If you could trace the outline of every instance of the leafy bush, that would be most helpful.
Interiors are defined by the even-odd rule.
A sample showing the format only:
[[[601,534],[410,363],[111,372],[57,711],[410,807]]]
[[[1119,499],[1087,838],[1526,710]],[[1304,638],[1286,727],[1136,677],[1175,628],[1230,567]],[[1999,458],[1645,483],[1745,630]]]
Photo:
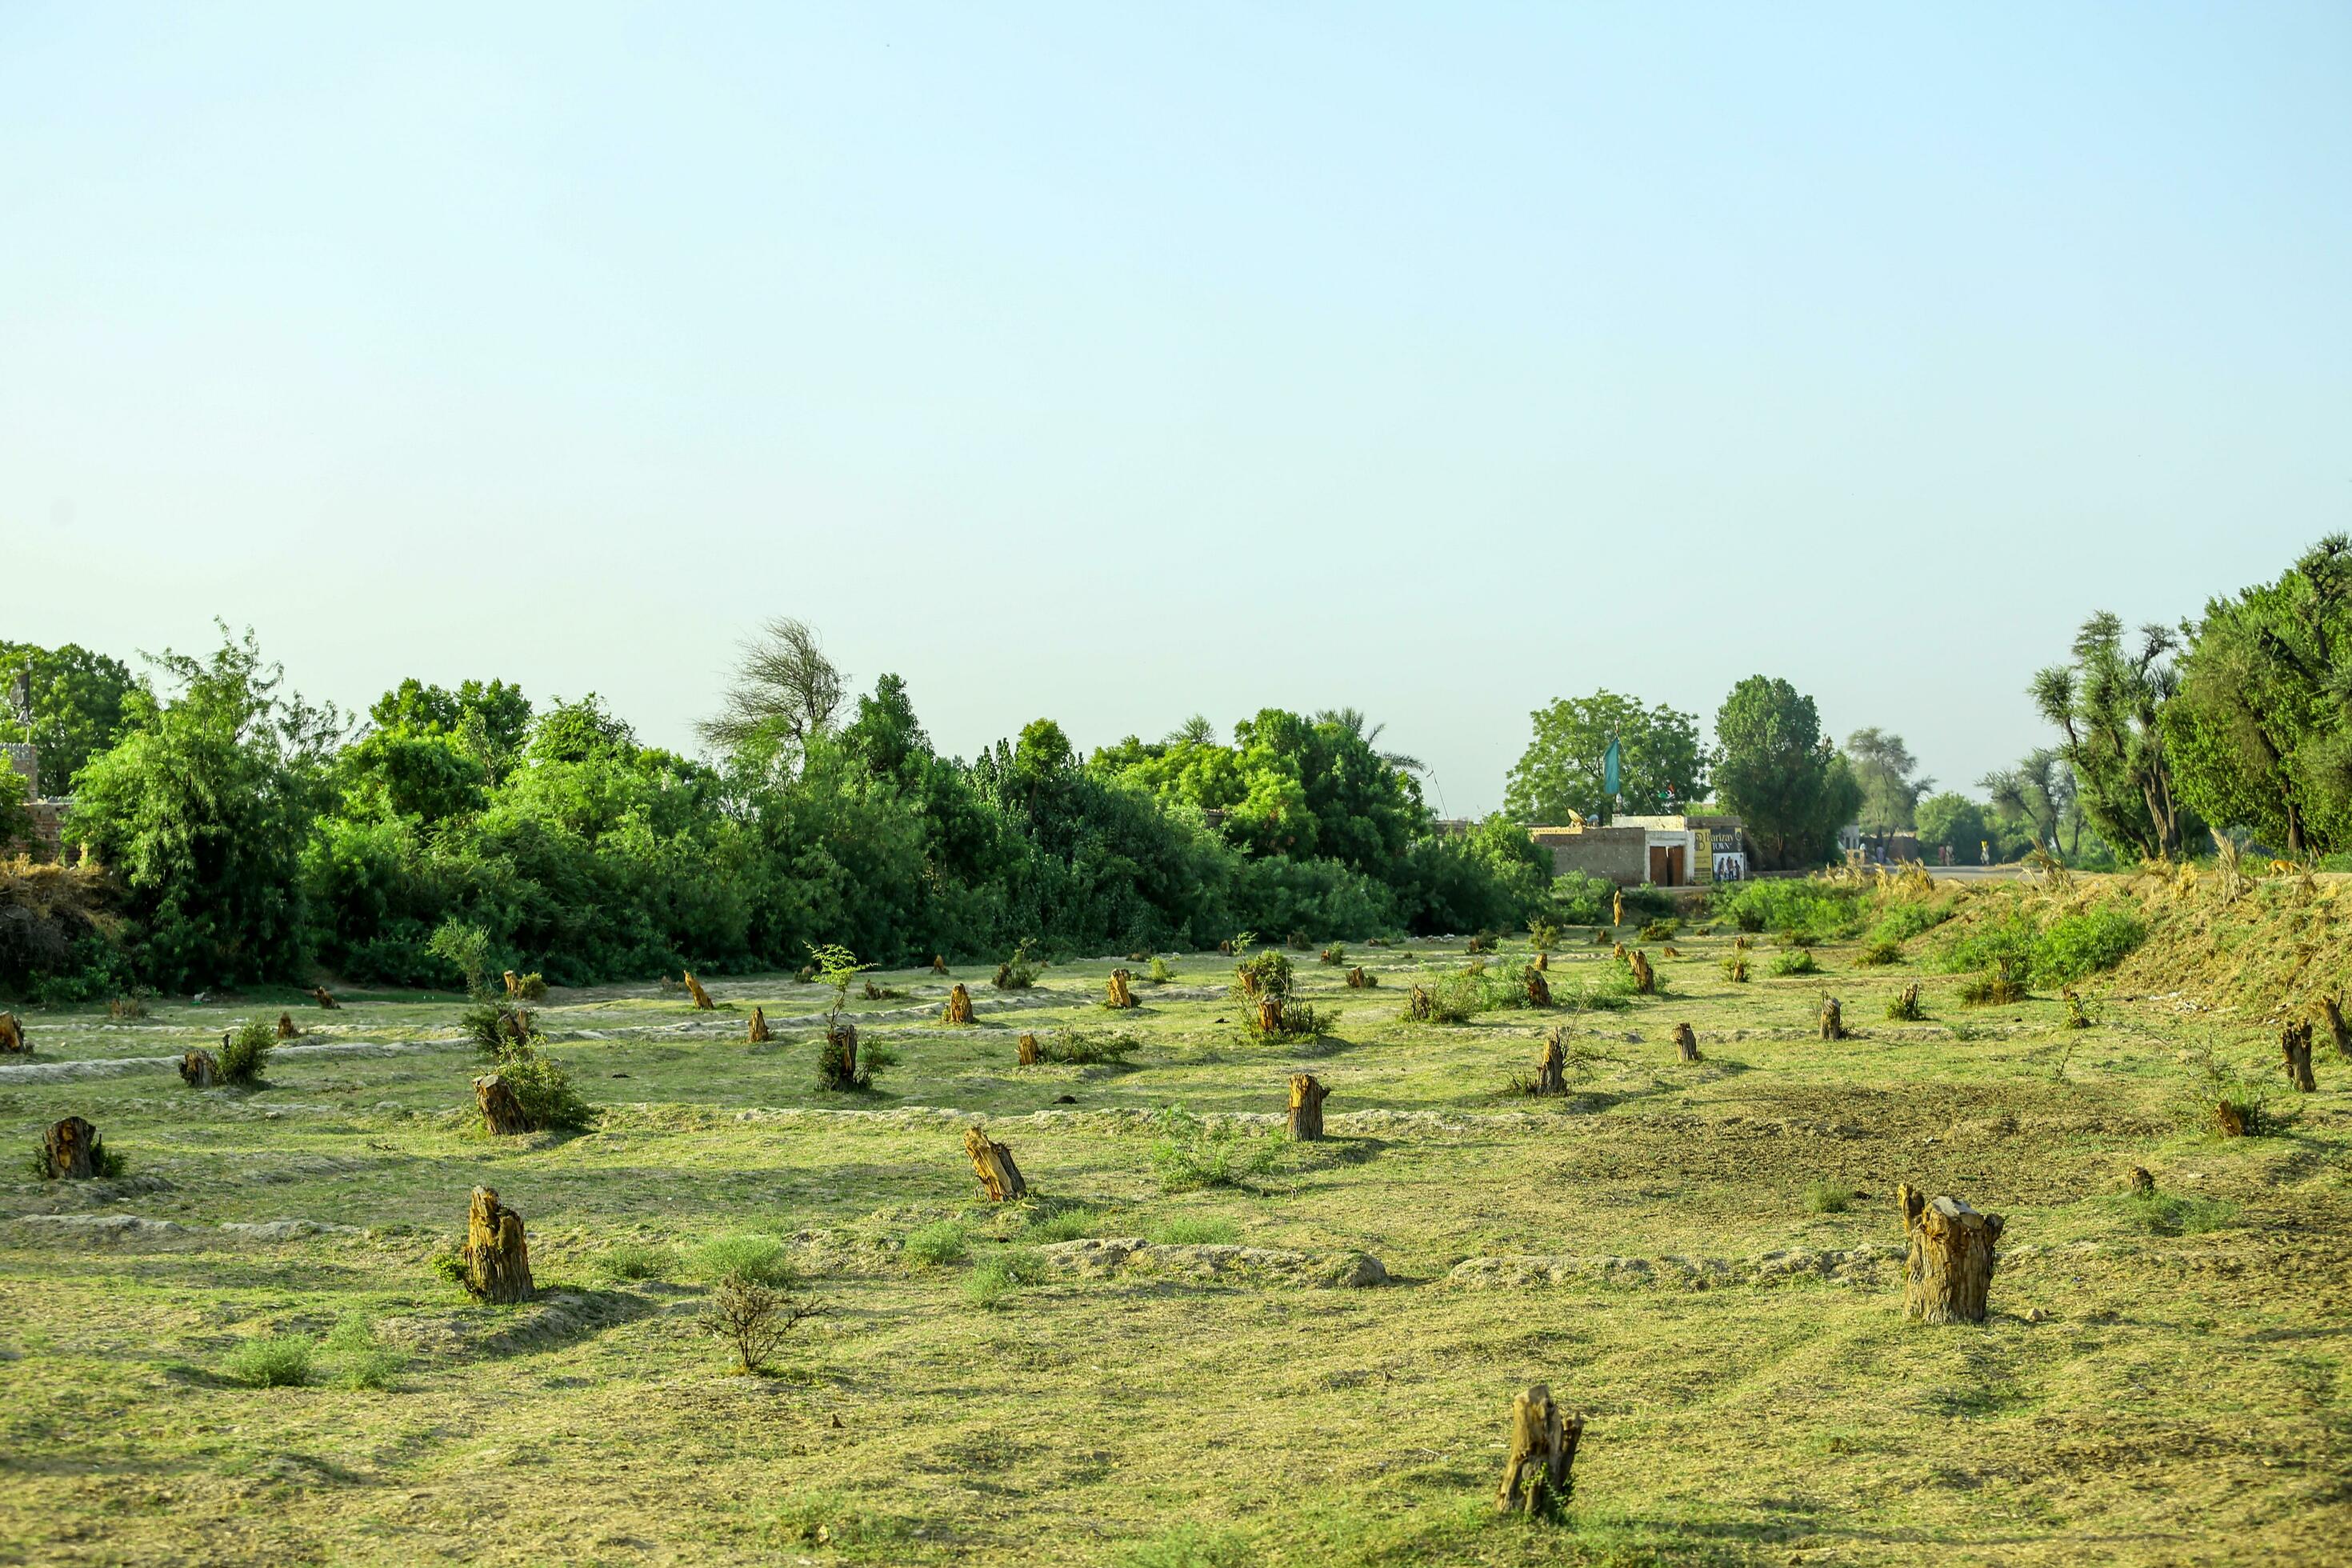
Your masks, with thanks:
[[[1054,1242],[1077,1239],[1098,1234],[1104,1219],[1098,1211],[1084,1205],[1070,1205],[1034,1218],[1024,1230],[1024,1236],[1040,1242]]]
[[[460,1014],[460,1030],[484,1058],[496,1058],[512,1044],[531,1040],[539,1034],[530,1013],[507,997],[480,994]]]
[[[947,1217],[921,1226],[907,1235],[905,1252],[910,1260],[923,1267],[940,1267],[961,1261],[967,1255],[969,1232],[961,1221]]]
[[[339,1386],[356,1389],[386,1389],[407,1365],[408,1358],[403,1352],[378,1343],[372,1322],[362,1313],[347,1313],[326,1337],[322,1346],[338,1365],[333,1380]]]
[[[1804,1194],[1805,1206],[1809,1213],[1820,1215],[1843,1213],[1848,1210],[1853,1195],[1851,1189],[1846,1184],[1823,1181],[1816,1181],[1809,1184]]]
[[[1904,955],[1899,942],[1884,939],[1874,939],[1865,944],[1855,959],[1858,964],[1873,967],[1891,965],[1900,963]]]
[[[1913,939],[1935,928],[1949,918],[1954,911],[1949,903],[1931,904],[1909,901],[1888,904],[1870,929],[1873,939],[1900,943]]]
[[[1179,977],[1164,959],[1154,956],[1150,961],[1146,978],[1149,982],[1157,984],[1170,984]]]
[[[1548,910],[1550,919],[1564,925],[1597,925],[1606,923],[1612,912],[1616,886],[1606,879],[1575,870],[1556,875],[1550,886]]]
[[[719,1279],[703,1312],[696,1320],[697,1327],[730,1345],[736,1352],[738,1372],[749,1375],[761,1371],[795,1325],[821,1310],[814,1302],[792,1296],[778,1288],[730,1272]]]
[[[1158,1136],[1147,1154],[1162,1191],[1172,1193],[1224,1186],[1245,1188],[1282,1157],[1284,1145],[1276,1139],[1255,1137],[1229,1121],[1211,1123],[1179,1105],[1171,1105],[1155,1121]]]
[[[655,1244],[620,1241],[611,1245],[598,1260],[599,1271],[607,1279],[615,1281],[659,1280],[667,1279],[678,1268],[678,1258],[674,1248]]]
[[[1737,984],[1747,984],[1750,981],[1749,962],[1746,954],[1737,952],[1722,960],[1721,966],[1726,980]]]
[[[2036,979],[2044,984],[2063,985],[2074,984],[2092,973],[2114,969],[2142,943],[2148,932],[2145,922],[2121,906],[2111,904],[2083,913],[2060,919],[2041,934],[2034,952],[2033,971]]]
[[[425,944],[425,951],[457,972],[468,994],[477,997],[484,995],[491,940],[488,931],[483,926],[453,917],[445,920]]]
[[[594,1111],[572,1086],[567,1072],[556,1059],[525,1040],[509,1044],[496,1058],[497,1073],[512,1092],[526,1122],[533,1131],[585,1127],[593,1122]]]
[[[1287,956],[1278,951],[1268,949],[1236,963],[1234,979],[1229,989],[1229,997],[1237,1002],[1253,1001],[1261,996],[1288,997],[1294,984],[1293,968]]]
[[[991,982],[997,989],[1024,990],[1034,987],[1040,969],[1031,955],[1031,944],[1025,940],[1017,946],[1013,955],[998,966]]]
[[[1772,975],[1783,977],[1817,974],[1822,972],[1822,967],[1810,951],[1799,948],[1780,952],[1773,961],[1769,972]]]
[[[1826,941],[1851,935],[1860,930],[1866,908],[1861,888],[1824,878],[1759,879],[1718,885],[1712,900],[1716,914],[1748,932],[1771,931],[1807,941]]]
[[[1670,941],[1678,934],[1681,921],[1675,920],[1652,920],[1641,927],[1638,939],[1646,942],[1664,942]]]
[[[1140,1045],[1133,1036],[1124,1033],[1102,1035],[1073,1026],[1039,1040],[1038,1053],[1041,1060],[1073,1065],[1088,1065],[1110,1062],[1124,1062]]]
[[[974,1306],[991,1310],[1000,1307],[1021,1289],[1047,1282],[1052,1270],[1042,1254],[1030,1247],[1009,1247],[980,1263],[967,1277],[962,1289],[966,1299]]]
[[[2151,1191],[2125,1194],[2119,1201],[2122,1215],[2129,1225],[2148,1234],[2167,1237],[2207,1233],[2225,1228],[2233,1222],[2237,1212],[2234,1205],[2221,1201],[2176,1195]]]
[[[738,1232],[707,1239],[694,1248],[688,1258],[689,1270],[698,1278],[712,1283],[730,1278],[772,1288],[787,1288],[795,1282],[796,1275],[786,1247],[773,1237]]]
[[[276,1043],[273,1026],[257,1019],[246,1023],[228,1035],[223,1045],[219,1065],[222,1079],[225,1082],[248,1085],[257,1082]]]
[[[313,1343],[307,1336],[278,1335],[245,1340],[231,1351],[227,1362],[229,1373],[239,1381],[259,1387],[303,1386],[311,1381]]]

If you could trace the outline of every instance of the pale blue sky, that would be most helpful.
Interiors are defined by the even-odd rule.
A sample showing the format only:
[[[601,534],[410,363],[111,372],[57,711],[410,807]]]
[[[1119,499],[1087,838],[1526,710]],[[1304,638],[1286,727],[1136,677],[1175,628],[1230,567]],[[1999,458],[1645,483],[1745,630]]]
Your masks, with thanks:
[[[2352,522],[2352,7],[2328,5],[1696,6],[95,6],[3,3],[0,30],[0,636],[132,649],[203,644],[214,614],[253,626],[306,692],[359,705],[404,675],[519,679],[536,695],[600,689],[651,739],[686,745],[743,629],[770,612],[810,619],[859,685],[896,668],[941,748],[964,753],[1045,713],[1086,746],[1271,706],[1366,708],[1459,812],[1494,807],[1534,706],[1601,685],[1710,714],[1734,679],[1763,670],[1815,693],[1831,726],[1897,729],[1946,781],[1967,781],[2042,740],[2021,689],[2089,608],[2173,619]]]

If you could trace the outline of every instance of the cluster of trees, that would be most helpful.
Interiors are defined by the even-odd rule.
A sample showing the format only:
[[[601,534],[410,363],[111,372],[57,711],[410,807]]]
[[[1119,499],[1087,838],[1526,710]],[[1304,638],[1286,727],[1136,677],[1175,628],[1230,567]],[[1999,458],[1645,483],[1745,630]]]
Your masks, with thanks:
[[[1549,857],[1498,816],[1468,835],[1435,836],[1409,759],[1381,753],[1360,714],[1258,712],[1225,745],[1200,721],[1155,743],[1130,739],[1082,759],[1056,724],[1042,719],[968,762],[937,753],[896,675],[855,698],[804,626],[778,621],[751,645],[698,760],[645,743],[595,697],[539,704],[504,682],[402,683],[355,721],[299,700],[247,633],[203,658],[165,653],[147,681],[106,660],[104,680],[59,686],[43,669],[95,668],[79,650],[33,651],[37,719],[67,740],[51,769],[79,797],[69,832],[100,867],[110,908],[66,947],[16,945],[0,918],[0,984],[94,996],[139,982],[169,991],[299,977],[319,967],[358,981],[446,985],[457,978],[430,940],[451,919],[490,933],[489,963],[576,984],[691,966],[719,971],[798,967],[812,943],[838,942],[881,963],[1002,956],[1024,941],[1066,953],[1213,943],[1241,930],[1329,935],[1516,926],[1545,908],[1552,889]]]

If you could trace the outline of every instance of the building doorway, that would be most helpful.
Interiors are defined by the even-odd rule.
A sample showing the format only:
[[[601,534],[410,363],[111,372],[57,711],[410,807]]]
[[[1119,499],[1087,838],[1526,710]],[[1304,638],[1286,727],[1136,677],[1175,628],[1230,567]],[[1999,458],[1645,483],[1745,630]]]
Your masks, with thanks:
[[[1685,848],[1681,846],[1652,846],[1649,849],[1650,882],[1661,887],[1681,886],[1686,881]]]

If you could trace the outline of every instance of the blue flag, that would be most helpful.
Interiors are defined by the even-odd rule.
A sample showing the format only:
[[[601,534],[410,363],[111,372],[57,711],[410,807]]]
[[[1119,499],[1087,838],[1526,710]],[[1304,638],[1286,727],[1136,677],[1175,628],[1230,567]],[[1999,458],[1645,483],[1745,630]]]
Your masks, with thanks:
[[[1622,777],[1622,751],[1618,741],[1612,738],[1604,754],[1603,763],[1603,794],[1612,797],[1621,794]]]

